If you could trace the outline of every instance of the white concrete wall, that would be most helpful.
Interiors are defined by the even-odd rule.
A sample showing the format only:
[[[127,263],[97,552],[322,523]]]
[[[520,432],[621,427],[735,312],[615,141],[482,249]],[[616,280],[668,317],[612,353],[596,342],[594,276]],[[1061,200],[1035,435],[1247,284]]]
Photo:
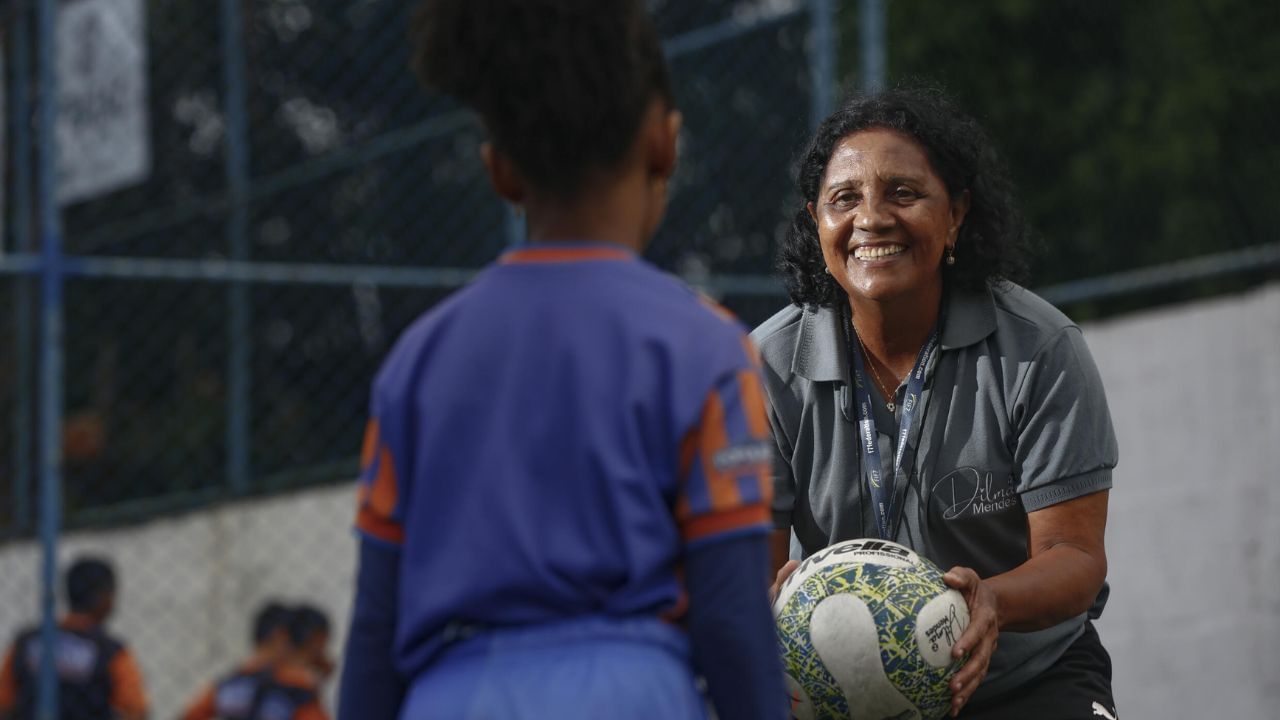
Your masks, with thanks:
[[[1129,316],[1086,327],[1086,336],[1104,377],[1121,446],[1121,460],[1112,494],[1108,538],[1113,599],[1098,626],[1115,662],[1116,697],[1124,720],[1276,717],[1280,712],[1280,423],[1280,284],[1248,294]],[[265,599],[310,600],[329,610],[335,622],[334,653],[339,651],[351,599],[355,543],[349,532],[354,494],[345,486],[229,507],[120,530],[72,535],[61,546],[64,560],[86,550],[114,556],[121,574],[123,595],[113,627],[135,647],[153,695],[156,718],[170,719],[202,682],[228,668],[246,650],[250,615]],[[38,555],[28,544],[0,547],[0,638],[7,638],[36,611]]]
[[[1086,336],[1104,379],[1120,445],[1120,460],[1111,497],[1107,539],[1113,597],[1098,627],[1115,663],[1115,692],[1122,719],[1280,718],[1280,284],[1246,294],[1131,316],[1087,327]]]
[[[59,550],[64,564],[81,553],[104,553],[114,561],[121,585],[117,612],[108,626],[131,645],[141,665],[155,709],[151,720],[172,720],[203,683],[223,674],[247,654],[253,613],[268,599],[311,602],[329,612],[335,628],[331,651],[339,656],[352,595],[356,544],[350,528],[354,513],[354,487],[308,492],[217,509],[119,530],[79,533],[66,536]],[[0,548],[0,636],[7,643],[21,625],[37,616],[39,556],[35,547],[25,544]],[[332,701],[334,682],[326,693]]]

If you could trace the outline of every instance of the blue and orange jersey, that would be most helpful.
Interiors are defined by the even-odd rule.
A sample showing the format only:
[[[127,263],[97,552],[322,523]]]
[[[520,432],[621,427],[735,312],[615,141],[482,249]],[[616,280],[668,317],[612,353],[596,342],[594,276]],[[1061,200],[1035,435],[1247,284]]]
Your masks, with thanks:
[[[683,597],[677,569],[687,547],[738,534],[768,532],[770,489],[769,433],[756,353],[740,323],[725,311],[621,247],[597,244],[533,246],[508,252],[468,285],[418,320],[400,337],[374,382],[364,447],[357,527],[364,536],[398,549],[400,574],[396,639],[397,666],[408,677],[418,672],[450,640],[480,628],[546,622],[588,615],[623,616],[678,613]]]
[[[55,646],[55,665],[59,680],[60,715],[67,719],[105,717],[113,712],[130,717],[140,717],[147,712],[148,702],[139,665],[128,647],[106,633],[102,627],[85,615],[70,612],[59,624],[59,632]],[[35,686],[40,660],[40,636],[37,628],[22,633],[9,649],[0,667],[0,716],[23,717],[34,714]]]
[[[302,667],[289,663],[275,663],[265,664],[249,661],[204,690],[188,705],[180,720],[328,720],[328,715],[320,704],[315,678]]]

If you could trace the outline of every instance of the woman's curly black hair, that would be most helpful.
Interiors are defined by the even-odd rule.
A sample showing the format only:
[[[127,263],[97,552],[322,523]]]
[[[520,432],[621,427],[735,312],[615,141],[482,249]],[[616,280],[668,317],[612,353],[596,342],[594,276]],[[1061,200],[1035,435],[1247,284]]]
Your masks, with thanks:
[[[943,265],[945,282],[971,289],[981,289],[996,281],[1026,282],[1031,238],[1015,202],[1012,184],[986,134],[976,121],[959,110],[939,89],[925,86],[906,86],[869,94],[855,95],[824,120],[795,164],[796,188],[804,202],[817,202],[819,189],[833,151],[840,140],[853,133],[872,128],[885,128],[908,134],[922,146],[933,167],[953,197],[967,189],[970,194],[970,208],[958,235],[954,265]],[[777,252],[776,268],[781,275],[791,300],[795,305],[834,305],[846,297],[843,288],[827,273],[815,223],[804,205],[798,209]]]
[[[654,99],[673,102],[661,42],[642,0],[424,0],[412,21],[413,66],[425,84],[470,105],[479,115],[493,145],[516,164],[526,180],[544,192],[565,200],[580,191],[593,171],[612,170],[634,143],[643,116]]]

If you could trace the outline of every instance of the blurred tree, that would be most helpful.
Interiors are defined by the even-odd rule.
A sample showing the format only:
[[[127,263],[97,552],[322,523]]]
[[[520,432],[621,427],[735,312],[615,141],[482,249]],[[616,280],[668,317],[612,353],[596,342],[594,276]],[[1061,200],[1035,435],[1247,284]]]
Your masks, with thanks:
[[[1120,271],[1214,252],[1277,241],[1280,147],[1275,141],[1275,118],[1280,109],[1280,4],[1237,0],[1167,0],[1139,2],[1002,0],[978,3],[919,0],[889,4],[889,68],[892,81],[916,76],[939,81],[988,128],[1015,173],[1029,218],[1045,241],[1035,278],[1038,285]],[[856,5],[848,3],[842,20],[847,38],[856,37]],[[847,76],[856,78],[856,54],[845,54]]]

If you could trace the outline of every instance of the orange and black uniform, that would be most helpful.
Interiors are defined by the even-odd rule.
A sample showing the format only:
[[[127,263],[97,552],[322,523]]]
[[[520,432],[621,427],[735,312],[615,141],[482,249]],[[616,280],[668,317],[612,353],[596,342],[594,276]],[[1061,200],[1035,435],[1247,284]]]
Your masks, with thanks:
[[[182,720],[329,720],[321,706],[314,678],[307,671],[288,665],[262,666],[250,663],[231,673],[200,694],[182,716]]]
[[[61,622],[56,645],[55,663],[59,679],[59,713],[61,720],[110,720],[116,713],[141,714],[147,710],[147,701],[138,664],[127,647],[86,616],[72,613]],[[37,628],[21,633],[10,648],[0,669],[0,713],[10,713],[13,720],[27,720],[34,717],[36,709],[37,678],[40,654],[40,634]]]

